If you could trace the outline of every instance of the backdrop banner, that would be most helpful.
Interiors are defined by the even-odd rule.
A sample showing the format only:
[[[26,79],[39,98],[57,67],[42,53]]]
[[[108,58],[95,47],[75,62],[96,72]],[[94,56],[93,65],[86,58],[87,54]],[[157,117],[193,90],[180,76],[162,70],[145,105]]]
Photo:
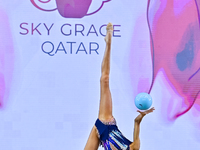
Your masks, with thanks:
[[[110,87],[113,101],[113,114],[117,121],[117,125],[126,137],[133,141],[134,118],[138,115],[134,100],[137,94],[141,92],[150,93],[155,111],[144,118],[141,124],[141,150],[199,150],[200,146],[200,71],[200,29],[199,18],[200,0],[25,0],[0,0],[0,150],[83,150],[90,132],[98,116],[99,108],[101,64],[106,44],[104,40],[107,23],[112,22],[114,28],[112,41]]]

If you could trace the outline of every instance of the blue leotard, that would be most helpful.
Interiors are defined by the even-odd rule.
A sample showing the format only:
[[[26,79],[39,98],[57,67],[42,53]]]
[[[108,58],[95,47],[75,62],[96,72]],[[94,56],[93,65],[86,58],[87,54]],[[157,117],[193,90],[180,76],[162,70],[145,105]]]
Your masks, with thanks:
[[[105,150],[112,150],[111,147],[112,144],[117,150],[129,150],[129,145],[133,142],[131,142],[125,137],[122,134],[116,125],[116,121],[114,120],[111,122],[105,123],[97,119],[95,125],[97,129],[100,141],[100,145],[102,145],[103,146]]]

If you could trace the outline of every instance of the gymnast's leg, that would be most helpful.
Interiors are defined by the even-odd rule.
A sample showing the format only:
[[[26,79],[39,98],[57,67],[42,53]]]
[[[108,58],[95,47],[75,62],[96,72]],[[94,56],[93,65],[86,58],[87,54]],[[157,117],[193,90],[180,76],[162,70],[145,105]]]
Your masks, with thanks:
[[[102,63],[101,71],[100,86],[100,99],[99,114],[98,118],[102,121],[108,122],[112,120],[113,119],[112,112],[112,102],[111,95],[109,87],[109,83],[110,65],[110,60],[111,42],[113,30],[113,26],[110,22],[107,26],[107,33],[105,39],[106,45],[106,49],[104,55],[104,57]],[[97,150],[100,142],[98,136],[96,127],[94,126],[92,129],[84,150]]]
[[[106,46],[106,47],[103,60],[102,63],[101,70],[100,87],[100,101],[99,114],[99,118],[101,121],[105,121],[107,122],[111,121],[112,118],[113,120],[112,111],[112,102],[111,93],[109,87],[109,83],[110,65],[110,60],[111,46],[111,42],[113,30],[113,27],[111,23],[110,22],[107,26],[107,33],[105,38]]]
[[[138,111],[140,114],[136,117],[134,121],[135,121],[134,126],[134,142],[130,144],[130,150],[139,150],[140,146],[139,132],[140,130],[140,124],[142,120],[145,115],[150,113],[154,111],[155,110],[154,107],[150,109],[143,112],[142,112],[138,110]]]

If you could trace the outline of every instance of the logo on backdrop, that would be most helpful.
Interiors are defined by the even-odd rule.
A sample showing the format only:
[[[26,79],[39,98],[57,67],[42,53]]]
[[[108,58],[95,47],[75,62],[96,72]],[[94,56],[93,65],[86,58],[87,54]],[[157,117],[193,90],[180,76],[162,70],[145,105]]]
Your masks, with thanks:
[[[92,0],[53,0],[31,0],[31,2],[34,6],[40,10],[49,12],[53,11],[58,10],[58,11],[62,17],[67,18],[83,18],[81,17],[92,15],[96,13],[101,10],[105,3],[110,1],[112,0],[98,0],[98,2],[101,2],[99,8],[92,12],[88,13],[88,11],[92,2]],[[55,2],[56,1],[56,5]]]
[[[19,34],[23,36],[48,36],[48,40],[42,42],[40,47],[42,52],[50,56],[54,56],[59,53],[62,54],[80,54],[99,55],[99,50],[101,45],[96,41],[94,37],[98,37],[100,36],[104,37],[106,34],[106,24],[90,24],[74,23],[66,22],[63,24],[58,23],[32,22],[23,22],[19,24],[20,29]],[[81,17],[92,15],[96,13],[101,10],[105,3],[112,0],[95,0],[95,5],[97,9],[96,10],[93,6],[91,7],[92,0],[30,0],[33,5],[40,10],[47,12],[51,12],[57,10],[58,10],[61,15],[66,18],[83,18]],[[121,25],[117,24],[113,24],[113,37],[121,37]],[[49,37],[52,37],[53,42],[49,40]],[[92,12],[88,14],[88,10]],[[63,39],[68,40],[63,42]],[[70,37],[68,38],[62,38],[64,37]],[[81,41],[79,40],[81,36]],[[62,39],[62,41],[58,40]]]

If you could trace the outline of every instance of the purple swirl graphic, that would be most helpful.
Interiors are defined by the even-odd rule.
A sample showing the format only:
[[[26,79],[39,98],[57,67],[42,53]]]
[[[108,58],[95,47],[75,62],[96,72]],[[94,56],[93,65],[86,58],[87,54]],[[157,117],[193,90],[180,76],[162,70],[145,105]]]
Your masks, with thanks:
[[[35,2],[35,0],[30,0],[33,5],[40,10],[44,11],[48,11],[49,12],[57,10],[57,8],[51,9],[47,10],[49,9],[44,9],[38,6]],[[44,3],[49,3],[51,0],[44,1],[40,0],[38,0],[39,2]]]
[[[91,13],[87,14],[87,12],[92,2],[92,0],[56,0],[56,2],[57,8],[51,9],[46,9],[42,8],[36,4],[35,0],[30,0],[33,5],[40,10],[49,12],[54,11],[58,9],[59,14],[65,18],[81,18],[85,16],[89,16],[94,14],[101,10],[105,3],[110,1],[112,0],[102,0],[102,3],[99,8],[95,11]],[[41,0],[37,0],[41,3],[46,4],[50,2],[51,2],[51,0],[47,0],[45,1]]]
[[[164,77],[173,90],[182,99],[176,106],[171,100],[168,109],[168,114],[172,115],[167,117],[173,120],[186,113],[194,106],[194,104],[200,105],[198,98],[200,91],[200,58],[199,60],[200,52],[200,47],[199,43],[200,37],[199,10],[198,6],[199,1],[192,0],[190,1],[182,0],[182,8],[179,3],[173,0],[167,0],[166,3],[162,2],[160,8],[164,8],[164,10],[158,9],[154,16],[150,16],[149,10],[150,0],[148,0],[147,16],[149,29],[150,33],[151,43],[151,49],[153,69],[153,76],[152,83],[150,91],[154,83],[156,77],[159,72],[163,73]],[[153,18],[151,25],[149,19],[149,18]]]
[[[42,3],[47,3],[51,1],[51,0],[44,1],[40,0],[37,0]]]
[[[0,108],[3,108],[9,96],[11,81],[12,83],[12,77],[14,66],[14,53],[12,37],[9,21],[9,19],[6,13],[0,9],[0,23],[1,21],[0,28],[0,67]]]
[[[85,15],[87,16],[92,15],[96,13],[100,10],[102,9],[103,5],[107,2],[112,1],[110,0],[107,0],[103,1],[100,7],[95,11],[91,13]]]
[[[66,18],[83,18],[81,17],[92,15],[98,12],[103,7],[104,3],[111,1],[112,0],[102,0],[102,3],[100,7],[95,11],[91,13],[87,14],[89,8],[92,2],[92,0],[56,0],[57,7],[60,14],[62,16]]]

